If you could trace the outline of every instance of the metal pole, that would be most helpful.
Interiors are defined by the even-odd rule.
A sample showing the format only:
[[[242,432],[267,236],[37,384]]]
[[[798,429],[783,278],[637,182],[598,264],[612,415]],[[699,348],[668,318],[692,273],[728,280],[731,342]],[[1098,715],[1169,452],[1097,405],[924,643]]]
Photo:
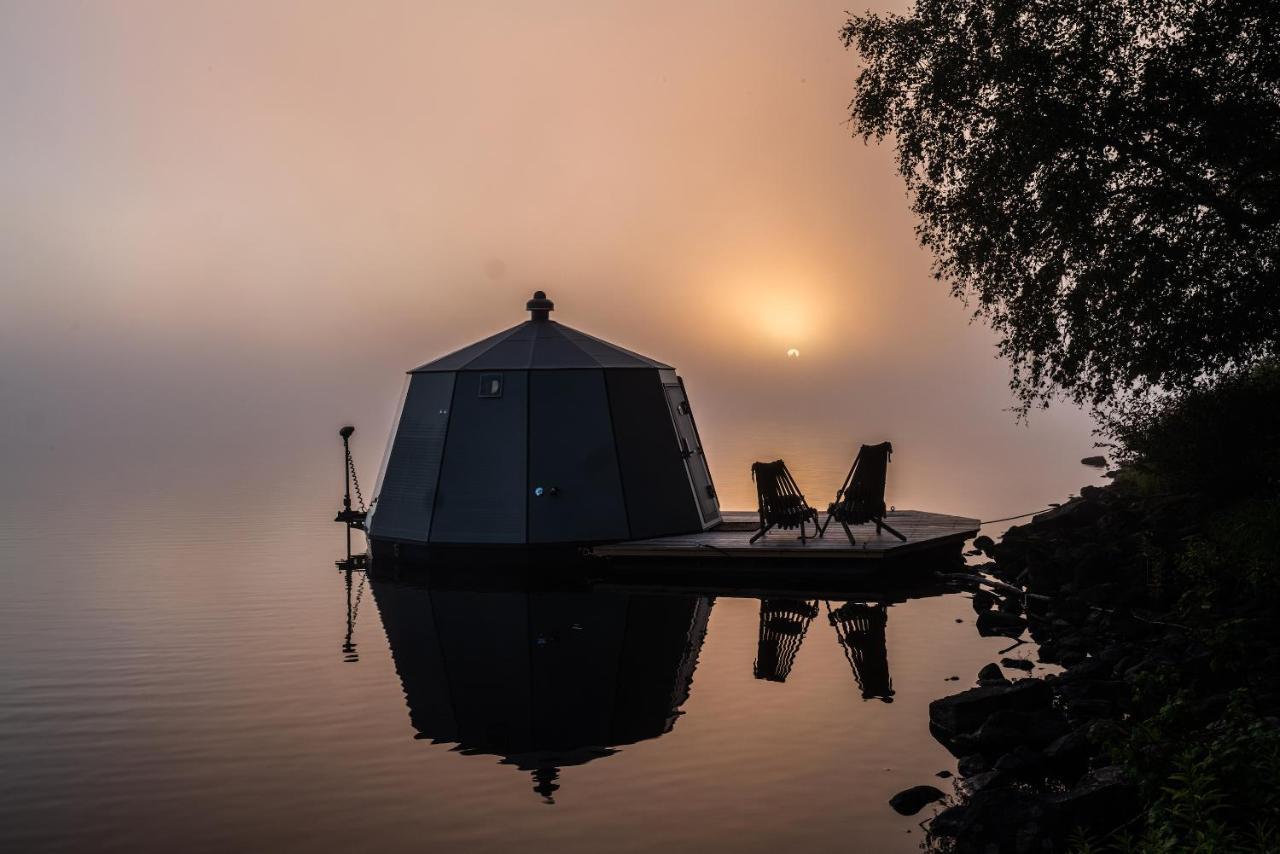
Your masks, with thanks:
[[[345,426],[339,431],[344,447],[344,495],[343,504],[344,512],[349,514],[351,510],[350,479],[351,467],[349,445],[349,438],[354,432],[354,426]],[[348,561],[351,557],[351,529],[352,525],[349,515],[346,524],[346,548]]]

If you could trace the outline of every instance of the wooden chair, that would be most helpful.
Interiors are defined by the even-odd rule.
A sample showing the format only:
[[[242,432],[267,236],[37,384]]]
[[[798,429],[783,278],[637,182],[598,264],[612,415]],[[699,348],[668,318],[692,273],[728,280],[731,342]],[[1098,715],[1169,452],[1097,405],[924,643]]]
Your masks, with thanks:
[[[888,441],[877,445],[862,445],[846,478],[844,484],[837,492],[836,501],[829,505],[827,519],[820,531],[821,536],[833,518],[841,524],[852,546],[857,544],[849,526],[871,522],[875,523],[877,536],[885,529],[904,543],[907,538],[885,522],[886,508],[884,497],[887,475],[887,467],[893,448]]]
[[[809,506],[791,474],[782,460],[771,462],[757,462],[752,465],[752,476],[756,483],[759,505],[760,529],[749,541],[753,544],[775,526],[785,530],[799,527],[802,542],[806,540],[804,524],[811,520],[818,535],[822,534],[817,510]]]

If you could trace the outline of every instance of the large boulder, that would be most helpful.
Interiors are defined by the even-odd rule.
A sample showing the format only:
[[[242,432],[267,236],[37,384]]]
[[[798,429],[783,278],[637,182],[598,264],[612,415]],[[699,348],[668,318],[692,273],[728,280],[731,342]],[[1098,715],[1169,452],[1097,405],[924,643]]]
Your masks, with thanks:
[[[945,811],[939,815],[946,817],[941,824],[931,824],[929,830],[932,835],[957,837],[965,842],[963,847],[955,850],[975,851],[1028,852],[1044,850],[1045,838],[1045,824],[1050,817],[1046,804],[1036,796],[1017,788],[993,785],[982,788],[974,793],[961,811]]]
[[[1042,748],[1069,732],[1070,728],[1065,718],[1059,710],[1052,708],[1042,710],[1034,715],[1033,720],[1026,732],[1026,742],[1033,747]]]
[[[1033,517],[1031,521],[1031,526],[1041,531],[1069,530],[1090,524],[1102,516],[1103,506],[1096,500],[1098,493],[1086,493],[1089,497],[1074,498],[1059,506]]]
[[[1027,734],[1034,721],[1033,716],[1026,712],[1006,709],[995,712],[984,721],[975,734],[978,745],[985,755],[998,756],[1027,741]]]
[[[1048,745],[1042,753],[1050,771],[1060,779],[1070,781],[1078,778],[1086,769],[1093,747],[1090,742],[1086,730],[1082,728],[1068,732]]]
[[[1043,777],[1045,769],[1045,759],[1040,753],[1025,745],[1019,745],[1003,755],[997,760],[994,766],[995,771],[1015,777],[1030,779]]]
[[[961,805],[955,805],[940,811],[931,821],[928,828],[930,835],[938,837],[953,837],[958,836],[964,824],[967,812],[967,808]]]
[[[1040,679],[1029,678],[1004,686],[979,687],[933,701],[929,706],[930,723],[945,732],[953,734],[973,732],[995,712],[1004,710],[1033,712],[1048,705],[1051,697],[1049,686]]]
[[[1052,797],[1050,803],[1058,827],[1065,832],[1080,830],[1092,835],[1109,833],[1133,817],[1139,808],[1137,789],[1126,777],[1123,769],[1118,766],[1107,766],[1091,772],[1069,791]]]
[[[901,815],[914,815],[928,804],[943,800],[946,796],[941,790],[929,785],[917,785],[902,791],[893,796],[889,802],[890,806]]]
[[[981,668],[977,674],[977,678],[979,685],[1008,685],[1012,683],[1005,677],[999,665],[993,663],[989,663]]]
[[[1025,631],[1027,623],[1021,616],[1000,610],[983,611],[977,616],[976,625],[979,634],[985,637],[996,635],[1017,638]]]

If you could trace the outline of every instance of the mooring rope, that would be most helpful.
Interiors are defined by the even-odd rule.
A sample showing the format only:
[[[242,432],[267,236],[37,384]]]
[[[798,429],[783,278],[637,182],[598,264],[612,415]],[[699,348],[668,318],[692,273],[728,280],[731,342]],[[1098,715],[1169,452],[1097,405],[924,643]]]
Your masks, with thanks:
[[[1055,508],[1046,508],[1046,509],[1034,511],[1014,516],[991,520],[981,520],[979,524],[983,525],[992,524],[1005,521],[1010,521],[1037,515]]]

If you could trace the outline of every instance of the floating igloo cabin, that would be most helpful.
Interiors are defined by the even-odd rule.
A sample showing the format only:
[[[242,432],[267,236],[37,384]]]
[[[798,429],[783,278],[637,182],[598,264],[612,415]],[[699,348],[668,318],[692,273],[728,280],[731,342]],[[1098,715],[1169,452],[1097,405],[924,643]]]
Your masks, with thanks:
[[[382,465],[366,530],[373,540],[438,545],[540,545],[618,541],[701,531],[721,521],[719,505],[683,383],[672,367],[552,321],[553,304],[541,290],[527,303],[530,320],[412,370]]]

